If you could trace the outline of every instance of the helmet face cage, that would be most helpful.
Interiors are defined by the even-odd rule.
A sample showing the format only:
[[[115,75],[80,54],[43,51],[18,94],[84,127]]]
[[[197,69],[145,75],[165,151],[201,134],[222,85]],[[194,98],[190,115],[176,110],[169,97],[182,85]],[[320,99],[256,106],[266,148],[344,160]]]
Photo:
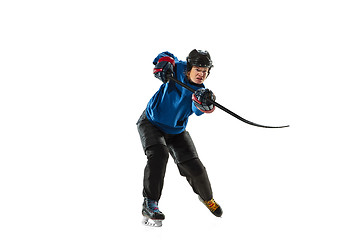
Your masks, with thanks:
[[[189,54],[187,58],[187,71],[190,71],[193,66],[201,67],[205,67],[209,68],[209,72],[212,67],[213,67],[212,62],[210,55],[207,51],[198,50],[194,49]]]

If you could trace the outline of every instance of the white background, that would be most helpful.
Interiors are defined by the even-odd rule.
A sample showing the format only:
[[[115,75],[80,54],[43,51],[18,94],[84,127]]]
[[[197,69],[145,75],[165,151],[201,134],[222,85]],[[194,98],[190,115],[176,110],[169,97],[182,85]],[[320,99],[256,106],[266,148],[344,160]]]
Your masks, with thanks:
[[[360,59],[359,8],[354,1],[209,1],[105,1],[1,1],[0,9],[0,239],[16,239],[242,239],[360,239],[359,148],[359,69]],[[224,213],[221,219],[212,216],[199,201],[184,178],[180,176],[173,160],[169,161],[160,208],[167,216],[161,229],[148,228],[141,225],[142,181],[146,158],[142,150],[135,123],[151,97],[161,84],[152,74],[152,61],[158,53],[167,50],[184,60],[193,48],[205,49],[210,52],[215,66],[205,84],[217,95],[218,102],[251,121],[267,125],[291,124],[287,129],[262,129],[245,124],[218,109],[212,114],[200,117],[191,116],[188,127],[211,180],[215,199],[223,206]]]

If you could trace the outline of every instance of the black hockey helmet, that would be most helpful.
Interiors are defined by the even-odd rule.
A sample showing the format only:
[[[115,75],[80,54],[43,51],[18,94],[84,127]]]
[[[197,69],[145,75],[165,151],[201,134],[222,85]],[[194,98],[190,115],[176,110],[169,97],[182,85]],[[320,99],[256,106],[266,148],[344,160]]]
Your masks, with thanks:
[[[187,71],[190,71],[193,66],[201,67],[205,67],[209,68],[209,72],[213,66],[211,58],[209,53],[205,50],[206,51],[198,50],[195,49],[191,51],[186,59],[187,61]]]

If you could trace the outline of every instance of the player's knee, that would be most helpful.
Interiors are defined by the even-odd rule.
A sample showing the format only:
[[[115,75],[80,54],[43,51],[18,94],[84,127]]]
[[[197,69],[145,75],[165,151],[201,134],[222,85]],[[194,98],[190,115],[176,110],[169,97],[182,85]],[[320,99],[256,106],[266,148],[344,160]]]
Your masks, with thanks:
[[[195,158],[188,161],[181,163],[180,164],[180,168],[183,169],[184,175],[189,175],[192,177],[199,177],[205,174],[206,174],[206,169],[198,158]]]
[[[149,160],[151,161],[152,160],[160,162],[167,161],[169,157],[169,153],[167,147],[163,145],[159,144],[151,146],[146,150],[146,155],[148,159]]]

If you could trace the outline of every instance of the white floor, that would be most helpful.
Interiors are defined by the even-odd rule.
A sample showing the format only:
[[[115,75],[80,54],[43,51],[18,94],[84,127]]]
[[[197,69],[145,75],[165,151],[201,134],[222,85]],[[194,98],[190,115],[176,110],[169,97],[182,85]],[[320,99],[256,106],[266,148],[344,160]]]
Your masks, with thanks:
[[[360,42],[358,30],[359,15],[354,1],[269,1],[156,1],[119,2],[115,1],[76,1],[57,2],[31,1],[1,2],[0,7],[0,67],[0,227],[0,239],[126,239],[222,239],[300,239],[359,239],[360,209],[358,140],[359,136],[358,93]],[[264,129],[245,124],[218,109],[213,114],[190,118],[188,127],[201,158],[208,171],[215,197],[225,211],[222,218],[216,218],[201,204],[184,178],[180,176],[173,160],[169,160],[160,209],[167,215],[162,228],[149,228],[141,225],[142,177],[146,159],[142,151],[135,123],[151,97],[161,85],[152,75],[152,60],[159,52],[167,50],[184,60],[193,47],[210,51],[215,66],[205,84],[216,94],[218,102],[247,119],[265,125],[292,125],[285,129]]]

